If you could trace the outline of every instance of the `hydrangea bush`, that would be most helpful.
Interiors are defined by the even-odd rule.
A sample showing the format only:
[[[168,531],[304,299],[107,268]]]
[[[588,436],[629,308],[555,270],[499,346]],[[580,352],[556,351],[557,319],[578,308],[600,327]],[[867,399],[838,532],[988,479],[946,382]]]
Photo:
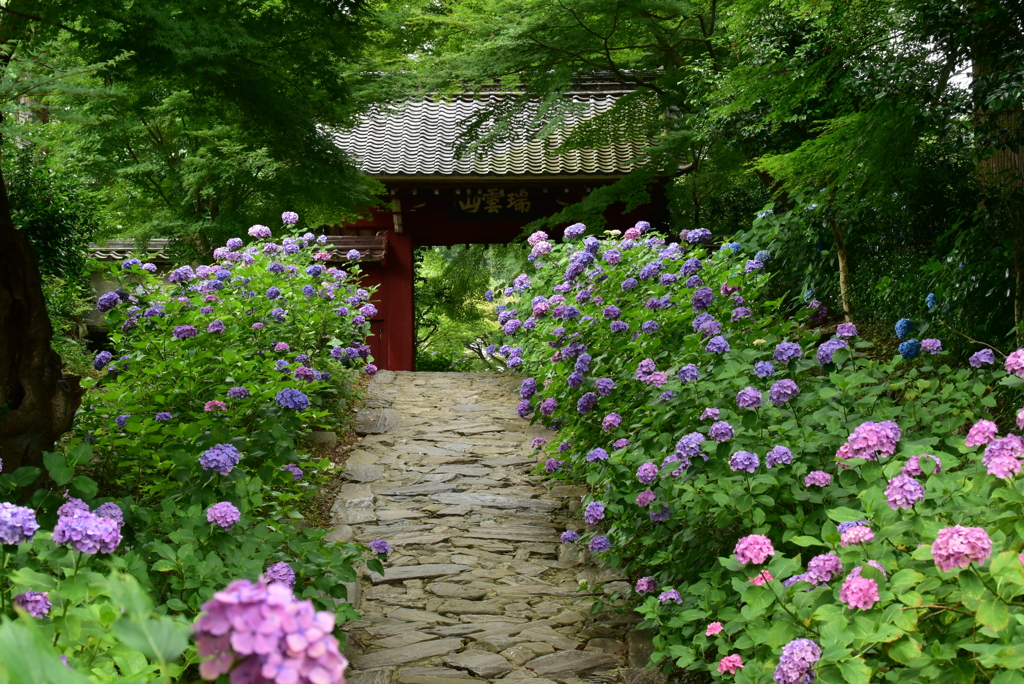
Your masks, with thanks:
[[[716,249],[707,230],[690,231],[671,244],[643,223],[601,241],[578,230],[561,246],[535,234],[529,283],[495,300],[505,334],[500,351],[523,376],[518,413],[561,431],[540,458],[549,477],[587,484],[578,525],[561,537],[625,572],[635,587],[634,601],[646,627],[656,628],[654,664],[707,672],[708,677],[750,682],[986,681],[1016,683],[1024,649],[1024,557],[1017,557],[1024,543],[1024,485],[1015,478],[1024,462],[1024,441],[1011,431],[1024,428],[1024,412],[1016,425],[993,421],[997,390],[1019,387],[1023,353],[1013,353],[1004,370],[987,358],[966,368],[947,364],[938,339],[886,361],[875,360],[853,324],[822,328],[828,312],[819,301],[766,300],[765,251],[750,259],[738,242]]]
[[[283,600],[274,585],[285,584],[297,607],[289,613],[302,631],[314,622],[329,653],[334,624],[357,614],[345,600],[344,582],[356,580],[353,564],[367,548],[323,542],[326,532],[303,525],[301,508],[310,501],[330,464],[301,452],[298,444],[311,427],[337,425],[351,406],[362,376],[376,372],[365,339],[375,308],[355,269],[333,267],[325,239],[311,234],[275,237],[267,226],[253,226],[246,241],[236,237],[215,251],[213,264],[175,268],[163,277],[136,258],[111,267],[117,290],[98,297],[97,308],[105,314],[113,347],[95,355],[96,376],[82,383],[90,388],[63,450],[45,456],[50,486],[30,492],[42,472],[31,467],[0,475],[0,539],[0,614],[33,621],[30,627],[67,658],[70,667],[109,673],[131,670],[117,658],[134,658],[140,675],[179,676],[205,653],[187,649],[184,664],[168,665],[187,645],[170,655],[142,648],[118,626],[117,603],[109,589],[110,577],[127,577],[156,599],[156,612],[171,621],[159,628],[171,632],[209,608],[216,595],[264,591],[266,578],[276,611]],[[294,673],[278,660],[281,672],[271,677],[269,661],[258,663],[269,681],[337,681],[343,658],[310,654],[311,662]],[[199,674],[227,672],[235,661],[220,657]],[[368,565],[383,573],[382,556],[374,550]],[[292,233],[297,217],[286,211],[285,230]],[[282,647],[278,656],[290,662],[301,657]],[[255,661],[238,656],[239,668],[252,668]],[[257,582],[256,589],[239,589],[239,582]],[[204,633],[219,634],[208,617]]]

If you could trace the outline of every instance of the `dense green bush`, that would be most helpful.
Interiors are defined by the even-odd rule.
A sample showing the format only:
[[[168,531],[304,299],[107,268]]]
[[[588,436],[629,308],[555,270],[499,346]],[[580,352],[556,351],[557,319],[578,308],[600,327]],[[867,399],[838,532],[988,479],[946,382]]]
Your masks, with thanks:
[[[965,443],[964,432],[996,408],[996,383],[1007,392],[1022,385],[1024,351],[1009,356],[1006,371],[990,369],[995,355],[983,348],[967,368],[946,364],[939,340],[905,340],[891,361],[874,361],[852,323],[824,329],[825,310],[818,304],[788,301],[767,299],[766,251],[750,256],[738,242],[710,251],[708,231],[683,232],[683,245],[666,243],[640,224],[618,240],[577,239],[583,228],[570,227],[566,244],[552,247],[542,234],[532,237],[538,271],[517,278],[497,314],[507,339],[500,352],[526,375],[519,412],[560,428],[561,443],[552,445],[544,468],[551,476],[589,484],[580,530],[568,530],[562,540],[580,542],[634,580],[643,625],[657,628],[655,662],[748,682],[847,681],[1018,681],[1024,586],[1019,521],[1024,492],[1019,479],[1024,442],[1014,434],[996,440],[996,425],[981,422]]]
[[[48,592],[53,610],[31,626],[66,657],[70,666],[103,681],[121,676],[131,681],[148,681],[149,676],[178,677],[199,657],[177,639],[167,653],[144,649],[121,629],[113,587],[134,583],[154,599],[155,608],[140,607],[131,618],[144,625],[154,609],[158,628],[177,635],[213,595],[234,579],[294,575],[294,595],[345,619],[354,615],[342,582],[356,580],[353,564],[364,549],[356,545],[323,543],[325,531],[306,526],[299,509],[315,495],[317,481],[328,475],[329,460],[314,460],[297,449],[297,442],[312,426],[333,425],[333,414],[349,410],[353,386],[362,372],[375,373],[364,338],[373,309],[369,291],[359,288],[355,272],[326,266],[329,255],[311,233],[272,244],[268,227],[253,226],[248,248],[237,237],[214,253],[215,265],[174,269],[164,283],[150,265],[133,258],[111,268],[118,290],[99,296],[98,309],[105,311],[115,352],[100,351],[93,363],[104,374],[94,379],[64,450],[46,455],[47,485],[32,491],[43,473],[28,467],[0,475],[0,493],[6,501],[24,501],[43,530],[22,544],[3,546],[4,570],[0,570],[0,613],[13,617],[12,598],[27,591]],[[106,537],[86,551],[59,530],[81,517]],[[184,666],[167,664],[185,650]],[[117,520],[116,531],[104,529],[106,519]],[[286,231],[298,217],[285,213]],[[101,575],[104,564],[115,574]]]

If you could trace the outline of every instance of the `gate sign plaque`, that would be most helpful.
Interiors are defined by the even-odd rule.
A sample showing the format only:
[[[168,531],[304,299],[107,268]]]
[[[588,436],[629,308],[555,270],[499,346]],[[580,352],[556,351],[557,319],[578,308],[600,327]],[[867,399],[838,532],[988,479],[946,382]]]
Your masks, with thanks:
[[[530,220],[540,215],[535,195],[540,193],[526,188],[513,189],[487,188],[468,191],[464,194],[451,193],[451,219],[456,220],[484,220],[489,219],[514,220],[519,219]]]

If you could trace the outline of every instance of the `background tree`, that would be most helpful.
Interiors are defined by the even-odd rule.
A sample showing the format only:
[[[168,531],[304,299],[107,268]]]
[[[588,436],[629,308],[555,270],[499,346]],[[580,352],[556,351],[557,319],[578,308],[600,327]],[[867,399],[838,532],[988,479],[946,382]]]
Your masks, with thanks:
[[[285,166],[320,167],[323,183],[335,182],[334,192],[343,193],[358,183],[324,130],[345,123],[351,114],[349,90],[342,76],[342,64],[359,47],[360,0],[331,3],[297,0],[288,3],[230,0],[211,5],[187,0],[115,2],[88,0],[13,0],[0,8],[0,81],[4,86],[5,127],[0,132],[9,138],[28,106],[18,88],[18,76],[24,65],[34,65],[34,74],[50,73],[50,84],[63,78],[71,90],[87,91],[86,74],[94,64],[104,67],[99,85],[153,87],[152,98],[128,97],[123,101],[138,114],[136,122],[149,116],[151,108],[187,91],[189,104],[201,111],[226,112],[225,123],[248,136],[244,144]],[[0,177],[0,453],[7,469],[39,461],[40,455],[69,426],[82,395],[75,378],[62,376],[60,358],[50,348],[52,329],[46,311],[37,262],[26,235],[14,229],[7,193]],[[164,202],[170,208],[177,202],[206,211],[211,223],[222,192],[195,182],[179,186],[183,193]],[[181,133],[182,148],[154,145],[152,156],[143,160],[161,182],[153,184],[153,194],[174,184],[163,171],[181,164],[177,158],[154,159],[158,152],[187,155],[189,137]],[[53,96],[57,110],[44,110],[45,120],[70,111],[67,101]],[[55,44],[74,51],[48,61]],[[112,154],[109,163],[120,168],[126,159]],[[65,78],[76,67],[81,78]],[[210,118],[198,125],[212,131]]]

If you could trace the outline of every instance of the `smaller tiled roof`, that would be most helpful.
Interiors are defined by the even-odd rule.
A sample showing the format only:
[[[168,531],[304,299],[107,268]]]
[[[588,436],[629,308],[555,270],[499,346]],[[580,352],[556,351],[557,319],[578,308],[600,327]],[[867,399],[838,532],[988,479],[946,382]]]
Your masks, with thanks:
[[[432,97],[403,103],[387,110],[366,116],[354,129],[334,132],[332,136],[335,143],[353,157],[363,172],[371,176],[486,176],[623,175],[636,167],[635,161],[647,148],[647,140],[623,139],[612,145],[598,149],[578,149],[552,155],[551,150],[560,145],[574,126],[609,110],[626,91],[601,90],[581,91],[566,95],[574,102],[576,114],[546,141],[502,142],[486,153],[457,157],[456,152],[460,135],[468,121],[475,115],[494,105],[494,99],[517,96],[509,93],[492,92],[441,99]]]
[[[166,239],[151,239],[144,249],[140,249],[137,242],[133,240],[115,240],[89,244],[90,254],[92,258],[102,261],[122,261],[142,252],[146,254],[146,261],[157,263],[166,263],[169,259],[168,247],[170,241]]]

